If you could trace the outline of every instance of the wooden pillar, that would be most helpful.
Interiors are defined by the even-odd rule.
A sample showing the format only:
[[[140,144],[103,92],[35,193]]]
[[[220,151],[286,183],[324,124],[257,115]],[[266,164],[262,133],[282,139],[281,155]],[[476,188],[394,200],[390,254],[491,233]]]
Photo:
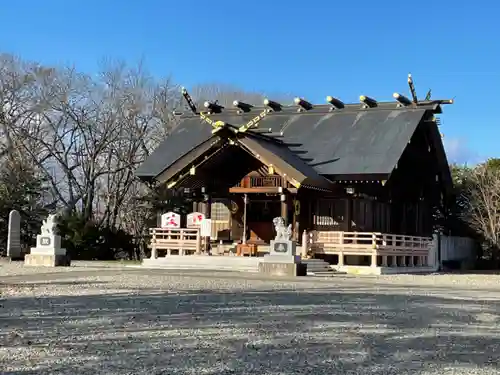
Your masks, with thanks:
[[[247,236],[247,219],[248,199],[248,195],[246,194],[244,194],[243,205],[243,216],[242,221],[243,227],[242,240],[242,244],[246,244]]]
[[[344,230],[348,232],[351,230],[351,226],[352,210],[352,201],[350,198],[346,198],[345,201],[346,206],[345,209],[345,226],[344,224],[345,229]]]
[[[200,211],[204,214],[206,218],[211,218],[211,198],[205,187],[201,187],[201,191],[203,195],[203,201],[200,205]]]
[[[231,212],[231,235],[230,239],[233,241],[238,240],[243,240],[243,225],[244,201],[242,195],[237,195],[232,198],[232,202],[231,204],[233,208]]]
[[[292,222],[293,234],[293,238],[291,238],[295,241],[298,241],[300,232],[299,231],[299,227],[300,207],[300,202],[295,196],[293,200],[293,217]]]
[[[341,253],[338,253],[338,266],[344,266],[344,256],[343,252],[339,252]]]
[[[203,213],[207,219],[210,219],[211,217],[211,200],[209,195],[207,194],[204,200],[203,205]]]
[[[371,267],[377,267],[377,254],[374,252],[372,252],[371,259]]]
[[[402,228],[401,226],[402,232],[400,233],[406,234],[408,233],[408,229],[407,210],[407,206],[406,202],[401,205],[402,209]]]
[[[281,216],[284,220],[285,221],[285,225],[288,225],[288,199],[287,195],[283,194],[280,195],[281,205]]]
[[[196,248],[195,253],[196,255],[200,255],[201,254],[202,244],[202,240],[200,231],[199,229],[196,235]],[[208,239],[207,240],[208,242]]]
[[[415,235],[421,236],[420,217],[420,201],[417,201],[415,204],[416,211],[415,216]]]
[[[382,255],[382,267],[387,267],[388,265],[388,256],[386,255]]]

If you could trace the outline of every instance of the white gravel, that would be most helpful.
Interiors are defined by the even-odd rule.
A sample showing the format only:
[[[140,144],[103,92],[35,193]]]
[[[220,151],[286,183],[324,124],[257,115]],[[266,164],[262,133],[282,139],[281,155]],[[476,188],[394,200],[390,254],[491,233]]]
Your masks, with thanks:
[[[500,276],[452,275],[371,277],[335,277],[328,279],[272,279],[249,274],[179,272],[135,269],[96,263],[78,263],[76,268],[25,268],[15,263],[0,263],[0,374],[272,374],[499,374],[500,340],[499,320]]]

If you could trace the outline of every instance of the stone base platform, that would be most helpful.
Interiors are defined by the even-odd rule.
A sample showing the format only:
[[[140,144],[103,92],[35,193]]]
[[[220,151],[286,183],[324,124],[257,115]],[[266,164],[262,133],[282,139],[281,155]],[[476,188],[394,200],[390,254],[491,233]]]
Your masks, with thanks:
[[[250,272],[258,272],[258,267],[259,261],[264,258],[254,257],[230,256],[189,255],[180,256],[178,255],[169,255],[171,256],[160,257],[155,259],[147,258],[142,261],[142,267],[147,268],[155,268],[181,270],[220,270]]]
[[[66,266],[70,266],[71,262],[69,255],[61,255],[39,254],[25,254],[24,265],[27,266],[51,267]]]
[[[433,267],[429,266],[413,267],[382,267],[360,266],[343,266],[333,265],[332,268],[337,271],[340,272],[353,275],[383,275],[406,274],[424,274],[436,272],[438,268],[437,266]]]
[[[20,255],[22,256],[10,257],[6,257],[11,261],[23,261],[25,258],[25,254]]]
[[[291,277],[302,276],[307,276],[307,264],[301,262],[300,257],[296,256],[270,255],[263,257],[259,264],[259,272],[265,274],[273,276],[287,276]]]

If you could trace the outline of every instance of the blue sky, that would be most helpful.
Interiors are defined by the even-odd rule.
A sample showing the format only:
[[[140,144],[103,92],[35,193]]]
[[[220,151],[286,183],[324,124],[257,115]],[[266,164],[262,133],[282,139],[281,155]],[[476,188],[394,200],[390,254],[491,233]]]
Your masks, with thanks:
[[[95,72],[103,58],[123,59],[133,64],[143,59],[151,72],[159,76],[172,75],[175,81],[188,87],[199,83],[223,83],[263,92],[279,92],[301,96],[313,102],[324,102],[325,95],[334,95],[347,102],[356,102],[362,93],[380,100],[390,100],[394,91],[407,92],[406,76],[410,71],[414,77],[418,95],[423,97],[431,87],[434,99],[455,98],[456,104],[445,107],[442,130],[450,159],[469,162],[491,156],[500,157],[499,141],[500,121],[498,97],[500,82],[499,2],[491,0],[418,2],[385,0],[371,1],[362,0],[341,2],[312,0],[306,1],[286,0],[242,2],[222,0],[212,2],[195,0],[188,1],[146,0],[139,1],[95,0],[78,1],[48,0],[2,1],[0,29],[0,51],[50,64],[72,64],[89,73]]]

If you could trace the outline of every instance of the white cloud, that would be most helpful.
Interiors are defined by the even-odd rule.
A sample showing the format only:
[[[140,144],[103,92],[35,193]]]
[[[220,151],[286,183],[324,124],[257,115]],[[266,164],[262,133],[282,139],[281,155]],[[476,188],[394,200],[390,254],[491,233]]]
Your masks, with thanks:
[[[471,149],[463,139],[457,138],[446,138],[446,135],[443,140],[443,143],[446,151],[448,162],[452,163],[465,164],[463,163],[471,164],[475,164],[481,161],[481,158],[477,152]]]

